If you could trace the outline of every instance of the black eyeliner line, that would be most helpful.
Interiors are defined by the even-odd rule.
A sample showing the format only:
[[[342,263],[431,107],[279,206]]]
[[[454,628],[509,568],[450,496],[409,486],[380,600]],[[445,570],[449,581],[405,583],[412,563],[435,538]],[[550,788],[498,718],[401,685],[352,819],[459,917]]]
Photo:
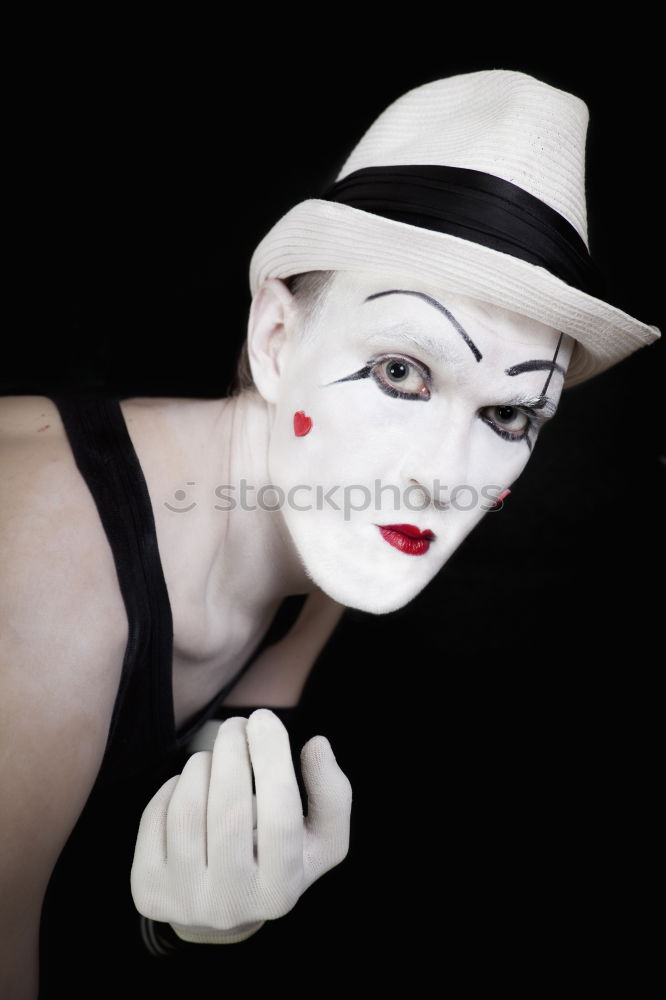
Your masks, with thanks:
[[[325,387],[342,382],[367,378],[371,372],[371,367],[366,365],[365,367],[350,375],[326,384],[322,387]]]
[[[366,302],[388,294],[407,294],[414,295],[421,298],[432,305],[444,314],[464,340],[469,347],[478,362],[482,359],[482,355],[472,340],[464,329],[451,313],[435,299],[424,293],[412,290],[388,290],[370,295],[364,301]]]

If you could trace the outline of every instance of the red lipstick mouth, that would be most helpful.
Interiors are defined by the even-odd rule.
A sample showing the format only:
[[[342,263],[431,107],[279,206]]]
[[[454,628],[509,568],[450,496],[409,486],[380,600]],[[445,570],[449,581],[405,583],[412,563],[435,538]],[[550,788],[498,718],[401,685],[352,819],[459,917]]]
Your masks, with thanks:
[[[415,526],[408,524],[400,524],[396,525],[376,525],[385,541],[406,554],[415,555],[425,554],[429,548],[430,542],[436,538],[435,534],[429,530],[422,531]]]

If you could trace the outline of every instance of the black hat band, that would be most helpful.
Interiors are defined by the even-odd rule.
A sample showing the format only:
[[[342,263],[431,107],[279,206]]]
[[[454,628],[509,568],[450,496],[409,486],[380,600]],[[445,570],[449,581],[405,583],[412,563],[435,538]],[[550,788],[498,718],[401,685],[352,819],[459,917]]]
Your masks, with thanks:
[[[491,174],[471,169],[436,165],[396,165],[358,169],[328,187],[320,197],[325,200],[341,203],[403,223],[452,235],[518,258],[545,269],[569,285],[598,298],[606,299],[605,281],[591,258],[583,240],[571,224],[555,210],[517,185]]]

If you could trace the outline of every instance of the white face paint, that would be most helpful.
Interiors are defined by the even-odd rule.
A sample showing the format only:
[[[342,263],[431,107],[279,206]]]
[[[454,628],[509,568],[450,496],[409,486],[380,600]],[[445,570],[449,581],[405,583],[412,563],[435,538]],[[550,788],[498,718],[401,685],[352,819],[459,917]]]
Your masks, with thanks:
[[[362,272],[338,272],[311,338],[289,340],[283,358],[269,451],[270,479],[284,491],[283,517],[307,573],[321,589],[343,605],[374,613],[387,613],[405,605],[428,584],[495,500],[519,476],[530,456],[541,423],[555,412],[574,342],[553,328],[499,308],[401,276]],[[403,537],[380,527],[405,524],[436,536],[416,554]],[[294,433],[294,414],[301,410],[313,421],[310,431],[301,437]]]

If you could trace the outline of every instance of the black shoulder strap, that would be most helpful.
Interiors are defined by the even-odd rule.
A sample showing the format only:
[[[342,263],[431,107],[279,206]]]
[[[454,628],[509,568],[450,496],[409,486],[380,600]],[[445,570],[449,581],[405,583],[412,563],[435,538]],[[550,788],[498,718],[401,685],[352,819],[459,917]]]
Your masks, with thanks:
[[[58,408],[70,442],[76,463],[92,494],[110,544],[128,617],[129,632],[121,679],[114,707],[106,750],[98,781],[111,779],[115,774],[127,775],[149,767],[174,748],[174,726],[172,680],[173,621],[171,608],[159,553],[154,518],[146,482],[117,399],[100,395],[50,396]]]

